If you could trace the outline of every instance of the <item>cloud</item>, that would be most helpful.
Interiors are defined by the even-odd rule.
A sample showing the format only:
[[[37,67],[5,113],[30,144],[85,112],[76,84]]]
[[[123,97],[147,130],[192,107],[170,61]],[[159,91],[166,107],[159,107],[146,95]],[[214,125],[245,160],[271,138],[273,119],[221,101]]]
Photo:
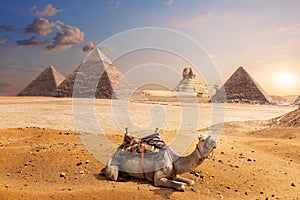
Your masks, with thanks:
[[[0,26],[0,30],[7,32],[12,32],[16,31],[15,27],[11,25],[12,26],[2,25]]]
[[[35,5],[32,7],[31,7],[30,11],[33,12],[37,9],[37,6]]]
[[[0,42],[0,44],[5,44],[9,41],[6,39],[1,39]]]
[[[116,0],[109,0],[109,4],[114,8],[119,8],[121,5],[120,1]]]
[[[63,9],[56,9],[56,8],[51,5],[53,4],[49,4],[45,6],[43,10],[39,11],[36,11],[37,7],[38,6],[34,6],[31,8],[31,12],[32,11],[34,12],[35,10],[35,14],[39,16],[46,16],[50,17],[57,14],[58,13],[63,11]]]
[[[82,49],[82,51],[87,52],[92,51],[90,50],[94,49],[95,46],[94,45],[90,40],[87,45],[85,45]]]
[[[46,39],[42,41],[37,40],[37,37],[35,36],[30,37],[32,38],[22,40],[18,40],[17,43],[18,46],[41,46],[49,43],[49,41],[50,40]]]
[[[27,25],[27,26],[24,30],[25,33],[34,33],[43,36],[45,36],[52,32],[52,31],[51,27],[55,26],[55,23],[51,22],[51,24],[47,19],[43,18],[35,18],[32,24]]]
[[[165,5],[172,5],[174,2],[174,0],[166,0]]]
[[[6,92],[10,91],[8,90],[12,88],[12,85],[6,82],[0,80],[0,93]]]
[[[72,47],[72,45],[74,45],[82,43],[84,40],[84,32],[83,32],[78,28],[74,26],[66,25],[59,21],[56,24],[57,29],[59,30],[56,35],[53,39],[53,42],[45,47],[45,50],[48,51],[57,51],[61,50],[63,51],[68,49]]]
[[[294,24],[287,26],[277,28],[276,32],[277,31],[279,33],[299,33],[300,31],[300,26],[297,22],[297,24]]]
[[[171,24],[175,26],[182,27],[193,27],[201,25],[212,21],[213,20],[220,18],[214,14],[216,13],[208,13],[206,14],[201,16],[197,16],[192,18],[186,19],[177,19],[172,21]]]

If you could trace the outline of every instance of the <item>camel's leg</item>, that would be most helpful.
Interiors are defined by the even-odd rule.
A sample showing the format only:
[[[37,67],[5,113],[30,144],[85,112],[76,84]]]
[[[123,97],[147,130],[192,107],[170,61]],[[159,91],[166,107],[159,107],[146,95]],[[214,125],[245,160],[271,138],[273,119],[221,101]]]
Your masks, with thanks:
[[[101,171],[105,176],[111,180],[116,181],[118,180],[118,167],[116,166],[106,166],[106,167],[101,170]]]
[[[193,186],[194,185],[194,181],[186,178],[184,178],[178,175],[175,175],[177,176],[172,179],[179,182],[181,182],[185,183],[189,186]]]
[[[183,183],[178,182],[173,180],[171,180],[167,178],[159,178],[154,182],[155,186],[160,186],[165,187],[172,188],[178,191],[184,191],[185,189],[185,184]]]
[[[186,184],[184,183],[169,179],[166,177],[171,177],[168,175],[172,174],[172,169],[173,171],[172,165],[171,165],[164,167],[159,170],[155,171],[154,176],[154,185],[157,186],[167,187],[172,188],[178,191],[183,191],[185,190],[185,186]],[[159,168],[159,166],[156,167]]]
[[[118,178],[117,180],[121,182],[129,181],[127,180],[131,178],[130,177],[126,172],[119,171]]]

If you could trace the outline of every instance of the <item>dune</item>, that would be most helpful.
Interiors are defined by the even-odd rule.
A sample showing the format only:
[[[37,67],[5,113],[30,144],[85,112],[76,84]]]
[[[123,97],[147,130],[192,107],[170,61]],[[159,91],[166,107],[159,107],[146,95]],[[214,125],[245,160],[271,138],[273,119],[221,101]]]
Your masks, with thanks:
[[[298,108],[293,111],[279,117],[275,118],[269,121],[271,126],[286,127],[300,127],[300,108]]]

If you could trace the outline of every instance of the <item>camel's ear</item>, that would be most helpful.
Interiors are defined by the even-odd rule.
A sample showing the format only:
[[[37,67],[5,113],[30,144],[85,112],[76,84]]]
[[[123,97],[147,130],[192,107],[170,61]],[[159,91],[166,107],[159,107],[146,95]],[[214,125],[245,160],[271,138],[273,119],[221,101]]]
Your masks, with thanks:
[[[199,135],[198,137],[199,141],[205,141],[207,137],[207,135]]]

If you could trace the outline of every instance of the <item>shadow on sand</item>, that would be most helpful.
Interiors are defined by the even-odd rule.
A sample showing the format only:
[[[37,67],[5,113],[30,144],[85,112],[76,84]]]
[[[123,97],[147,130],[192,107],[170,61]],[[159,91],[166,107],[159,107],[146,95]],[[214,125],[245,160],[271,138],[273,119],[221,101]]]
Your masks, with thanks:
[[[171,195],[175,192],[176,192],[176,191],[170,188],[158,188],[156,189],[148,190],[151,191],[156,195],[159,195],[160,196],[164,199],[170,199]]]
[[[171,188],[161,188],[157,187],[154,189],[153,189],[148,190],[152,192],[156,195],[158,195],[165,199],[170,199],[171,195],[175,192],[177,192],[173,189]],[[127,181],[135,183],[142,185],[154,185],[148,182],[149,181],[134,178],[130,177],[128,178],[123,178],[117,181],[120,182],[127,182]],[[93,174],[96,179],[99,180],[103,181],[104,180],[109,180],[104,174],[100,173],[96,174]]]
[[[108,180],[105,175],[100,174],[102,173],[96,173],[98,174],[93,174],[96,179],[99,180]]]

